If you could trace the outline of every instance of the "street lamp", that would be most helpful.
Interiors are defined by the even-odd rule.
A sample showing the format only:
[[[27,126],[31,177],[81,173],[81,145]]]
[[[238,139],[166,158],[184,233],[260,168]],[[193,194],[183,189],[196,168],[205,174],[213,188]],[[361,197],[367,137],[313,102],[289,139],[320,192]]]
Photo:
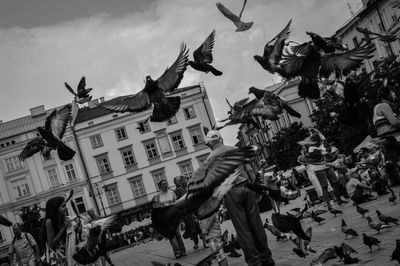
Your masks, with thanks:
[[[102,195],[103,193],[108,191],[107,188],[106,184],[103,182],[101,181],[94,184],[95,190],[96,191],[94,197],[95,201],[97,195],[100,200],[100,201],[103,211],[105,217],[107,215],[105,209],[102,199]]]

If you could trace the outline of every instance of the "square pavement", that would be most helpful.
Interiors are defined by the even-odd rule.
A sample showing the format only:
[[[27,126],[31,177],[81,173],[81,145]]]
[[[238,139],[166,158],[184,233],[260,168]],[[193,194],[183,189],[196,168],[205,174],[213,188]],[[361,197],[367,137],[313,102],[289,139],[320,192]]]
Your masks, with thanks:
[[[304,259],[298,257],[291,251],[295,246],[290,240],[277,242],[274,236],[267,229],[268,242],[277,266],[283,266],[294,265],[298,266],[305,265],[310,265],[310,262],[315,259],[327,248],[335,245],[339,245],[343,242],[350,245],[360,253],[355,255],[362,261],[354,265],[380,266],[391,265],[400,265],[395,261],[388,262],[395,247],[395,240],[400,238],[400,226],[394,225],[387,229],[383,229],[380,234],[376,234],[375,230],[371,229],[368,225],[366,218],[362,218],[360,214],[356,212],[356,207],[350,202],[341,206],[333,205],[335,209],[343,210],[343,214],[335,216],[328,212],[321,215],[325,220],[320,225],[309,218],[305,219],[302,224],[304,230],[310,226],[313,227],[312,239],[309,246],[318,252],[315,254],[311,254]],[[193,250],[193,242],[190,240],[184,240],[188,256],[175,260],[169,241],[163,240],[159,242],[153,241],[116,252],[111,255],[112,260],[116,266],[129,265],[151,265],[151,261],[155,261],[166,264],[178,262],[182,265],[194,265],[210,253],[209,249],[203,249],[201,239],[197,250]],[[362,207],[370,210],[365,216],[370,216],[375,221],[379,221],[376,214],[375,210],[379,210],[385,215],[391,216],[396,218],[400,218],[400,198],[397,199],[397,204],[393,204],[388,201],[389,195],[379,196],[377,200],[361,204]],[[381,251],[374,247],[372,253],[369,253],[369,248],[363,244],[362,237],[363,232],[381,240]],[[359,236],[353,239],[345,240],[345,236],[341,231],[341,219],[345,220],[348,226],[359,232]],[[286,205],[281,207],[281,213],[285,213],[291,209],[297,207],[304,208],[304,203],[302,200],[305,194],[303,190],[302,196]],[[229,264],[235,266],[246,265],[241,249],[239,252],[242,256],[238,258],[227,257]],[[222,223],[222,232],[226,229],[231,233],[236,234],[230,220]],[[344,265],[337,259],[332,259],[322,265]],[[270,218],[272,211],[261,213],[261,218],[264,224],[265,218]],[[394,190],[397,196],[399,196],[400,187],[395,187]],[[327,209],[320,205],[313,209]]]

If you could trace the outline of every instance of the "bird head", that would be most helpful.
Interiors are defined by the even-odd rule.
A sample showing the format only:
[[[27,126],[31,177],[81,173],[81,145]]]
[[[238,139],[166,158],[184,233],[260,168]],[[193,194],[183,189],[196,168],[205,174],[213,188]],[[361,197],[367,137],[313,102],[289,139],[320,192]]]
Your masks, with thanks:
[[[253,57],[255,61],[259,62],[262,58],[262,57],[258,55],[254,55],[254,57]]]
[[[381,214],[379,210],[376,210],[376,212],[379,216]]]
[[[250,87],[249,90],[248,94],[252,94],[251,93],[255,94],[256,88],[254,87]]]
[[[343,218],[342,220],[342,226],[346,226],[346,224]]]
[[[194,61],[189,60],[188,62],[188,66],[189,64],[192,68],[193,67]]]

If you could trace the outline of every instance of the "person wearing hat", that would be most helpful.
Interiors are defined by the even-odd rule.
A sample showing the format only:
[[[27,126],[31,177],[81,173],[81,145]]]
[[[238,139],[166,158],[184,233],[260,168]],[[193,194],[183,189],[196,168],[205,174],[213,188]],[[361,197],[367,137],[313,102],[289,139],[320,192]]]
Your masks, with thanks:
[[[360,204],[370,200],[376,199],[376,197],[372,195],[371,194],[371,187],[364,181],[362,179],[358,171],[358,168],[353,168],[349,170],[350,178],[346,185],[347,192],[351,200],[356,204]]]
[[[26,266],[31,266],[42,265],[39,256],[39,250],[35,240],[31,234],[26,232],[22,232],[22,225],[19,223],[14,223],[12,228],[14,235],[14,239],[10,245],[8,253],[9,261],[10,265],[15,265],[13,264],[14,258],[14,254],[15,254],[19,265]]]
[[[270,266],[275,265],[271,251],[268,246],[268,240],[261,219],[255,195],[256,194],[245,185],[248,179],[246,171],[250,172],[252,169],[250,165],[240,165],[233,174],[237,177],[232,188],[225,197],[225,205],[237,234],[240,245],[244,253],[246,263],[251,266]],[[216,130],[210,130],[207,134],[205,140],[206,144],[212,150],[206,161],[211,161],[220,154],[237,148],[238,147],[224,145],[220,132]]]

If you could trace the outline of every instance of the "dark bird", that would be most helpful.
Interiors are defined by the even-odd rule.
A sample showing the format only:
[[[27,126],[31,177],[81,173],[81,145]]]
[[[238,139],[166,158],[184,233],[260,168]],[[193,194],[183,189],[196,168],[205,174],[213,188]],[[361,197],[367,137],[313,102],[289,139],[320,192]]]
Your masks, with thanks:
[[[306,34],[310,36],[311,40],[318,50],[322,50],[325,54],[332,53],[336,51],[344,51],[348,49],[347,45],[344,45],[342,41],[338,38],[334,36],[330,37],[322,37],[319,35],[315,33],[307,31]]]
[[[381,249],[379,245],[380,242],[381,244],[381,241],[373,237],[369,236],[364,233],[363,234],[363,243],[367,246],[368,246],[370,250],[370,254],[372,251],[372,246],[376,246],[380,249]]]
[[[292,54],[284,55],[280,63],[282,70],[281,75],[286,78],[292,78],[298,76],[302,77],[298,87],[298,92],[299,96],[305,98],[318,99],[320,95],[319,87],[317,83],[318,76],[328,78],[332,72],[339,76],[342,74],[347,75],[351,70],[355,70],[362,64],[363,60],[372,57],[372,52],[376,49],[373,44],[355,48],[349,51],[323,54],[319,52],[317,47],[311,42],[309,42],[293,47],[292,49],[294,53]]]
[[[396,202],[397,196],[396,196],[394,191],[390,188],[389,189],[389,190],[391,194],[388,200],[394,204],[396,204]]]
[[[268,219],[267,217],[264,224],[264,228],[266,228],[275,236],[277,241],[281,240],[282,239],[286,239],[286,236],[281,233],[281,231],[280,231],[272,224],[270,224]]]
[[[188,51],[185,44],[181,44],[179,55],[171,67],[168,67],[162,75],[157,80],[153,80],[150,76],[146,76],[146,80],[145,87],[140,92],[130,96],[125,97],[123,100],[114,104],[101,104],[100,107],[114,112],[131,112],[135,113],[149,109],[153,104],[153,110],[150,121],[155,122],[162,122],[167,120],[174,116],[179,109],[181,101],[180,96],[168,96],[168,94],[174,92],[179,85],[187,68],[188,60]]]
[[[304,258],[309,254],[304,251],[304,250],[297,248],[293,248],[293,252],[297,255],[302,258]]]
[[[349,254],[345,253],[344,254],[344,258],[343,260],[344,264],[352,264],[356,263],[360,261],[360,259],[356,257],[351,257]]]
[[[0,215],[0,223],[1,225],[9,227],[12,226],[12,222],[11,222],[6,218],[4,216]]]
[[[288,114],[294,117],[301,118],[301,115],[291,107],[289,105],[287,101],[283,98],[267,90],[261,90],[254,87],[249,87],[249,94],[253,93],[258,101],[257,101],[252,109],[248,110],[248,115],[262,116],[264,119],[273,120],[278,120],[280,115],[283,113],[283,110],[287,110]]]
[[[248,97],[237,102],[232,106],[226,98],[226,100],[230,108],[228,112],[229,117],[225,119],[218,121],[220,122],[224,122],[228,121],[227,123],[222,126],[217,127],[218,130],[230,125],[239,124],[243,123],[249,126],[251,125],[252,126],[257,129],[260,129],[260,127],[256,119],[258,119],[256,117],[248,114],[250,109],[254,108],[254,106],[257,101],[258,100],[252,100],[250,103]]]
[[[358,255],[358,252],[353,248],[349,245],[345,243],[343,243],[341,244],[341,248],[342,248],[344,253],[350,254],[353,253],[357,253]]]
[[[247,0],[244,0],[243,6],[239,16],[238,16],[234,14],[228,9],[225,6],[218,2],[216,4],[218,9],[224,16],[232,21],[237,28],[236,29],[237,32],[245,31],[251,28],[253,24],[253,22],[245,22],[241,21],[242,14],[244,9],[247,2]]]
[[[291,215],[284,215],[277,213],[273,213],[271,217],[273,225],[279,230],[284,233],[287,233],[292,232],[298,237],[304,240],[310,241],[311,240],[309,236],[304,232],[300,222],[297,218]]]
[[[343,211],[331,208],[329,208],[329,212],[333,214],[334,214],[335,218],[337,214],[343,214]]]
[[[214,76],[219,76],[223,74],[222,72],[216,69],[211,65],[210,65],[213,61],[213,59],[212,50],[214,46],[215,36],[215,30],[213,30],[213,31],[206,39],[202,44],[202,45],[195,50],[193,54],[194,61],[188,61],[188,63],[192,68],[205,73],[211,72]]]
[[[85,89],[86,85],[85,77],[83,76],[80,81],[77,88],[77,91],[75,92],[68,83],[65,82],[64,84],[67,89],[75,96],[74,98],[77,103],[80,104],[82,104],[91,101],[92,97],[92,96],[89,95],[89,93],[92,89],[93,88],[89,88]]]
[[[264,46],[264,51],[262,56],[258,55],[255,55],[254,58],[264,69],[273,74],[277,72],[278,74],[281,69],[279,63],[282,57],[283,51],[284,45],[285,47],[285,42],[288,37],[290,33],[290,25],[292,21],[291,19],[285,28],[277,35]],[[275,42],[272,44],[273,40]]]
[[[400,239],[397,239],[396,242],[396,247],[391,256],[391,260],[397,260],[399,264],[400,262]]]
[[[361,214],[363,218],[364,216],[365,218],[365,213],[369,212],[369,210],[367,209],[365,209],[361,207],[357,204],[356,207],[357,212]]]
[[[327,212],[327,210],[323,209],[317,209],[319,210],[311,211],[317,216],[318,216]]]
[[[43,155],[48,156],[51,150],[56,149],[58,154],[59,158],[64,161],[72,159],[76,152],[70,148],[62,142],[62,138],[65,132],[67,125],[71,118],[71,111],[72,107],[69,103],[58,110],[54,109],[46,118],[45,127],[38,127],[37,129],[41,137],[36,138],[27,143],[27,144],[19,155],[18,158],[22,161],[40,151],[41,151]]]
[[[334,248],[328,248],[324,250],[318,258],[311,263],[311,265],[322,265],[327,261],[338,257],[336,253]]]
[[[317,216],[319,215],[314,215],[316,214],[312,211],[311,213],[311,217],[314,221],[318,222],[319,226],[321,223],[321,222],[325,220],[324,218]]]
[[[344,256],[344,251],[342,247],[340,246],[336,246],[336,245],[333,247],[336,253],[336,254],[340,259],[341,262]]]
[[[358,236],[358,233],[353,229],[348,227],[345,221],[344,220],[343,218],[342,221],[341,226],[341,230],[346,236],[346,240],[347,238],[347,236],[350,235],[354,238],[354,237]]]
[[[370,38],[370,40],[377,39],[380,41],[388,43],[393,42],[397,40],[397,36],[391,32],[389,31],[390,32],[386,31],[382,33],[384,34],[373,32],[371,31],[366,28],[356,27],[356,30],[363,34],[375,36],[376,37]],[[398,30],[397,28],[397,30],[396,33]]]
[[[377,215],[379,220],[382,222],[386,224],[393,223],[397,225],[399,225],[399,219],[388,216],[383,215],[379,210],[376,210]]]
[[[138,123],[138,127],[135,128],[138,129],[140,133],[142,133],[146,132],[146,130],[145,126],[147,122],[151,119],[151,116],[149,116],[145,121]]]
[[[388,228],[390,228],[390,226],[385,224],[382,224],[378,222],[374,222],[371,217],[367,217],[368,223],[370,228],[371,228],[377,231],[378,235],[379,234],[381,229]]]
[[[261,145],[253,145],[242,148],[233,149],[220,154],[213,160],[208,161],[196,170],[188,185],[188,192],[173,204],[168,206],[162,207],[155,206],[152,211],[151,218],[155,230],[165,237],[171,239],[174,235],[181,219],[190,213],[195,212],[199,219],[204,219],[211,215],[218,210],[220,204],[223,197],[231,188],[235,179],[235,175],[230,176],[236,169],[239,165],[250,162],[253,157],[259,155],[262,151]]]

